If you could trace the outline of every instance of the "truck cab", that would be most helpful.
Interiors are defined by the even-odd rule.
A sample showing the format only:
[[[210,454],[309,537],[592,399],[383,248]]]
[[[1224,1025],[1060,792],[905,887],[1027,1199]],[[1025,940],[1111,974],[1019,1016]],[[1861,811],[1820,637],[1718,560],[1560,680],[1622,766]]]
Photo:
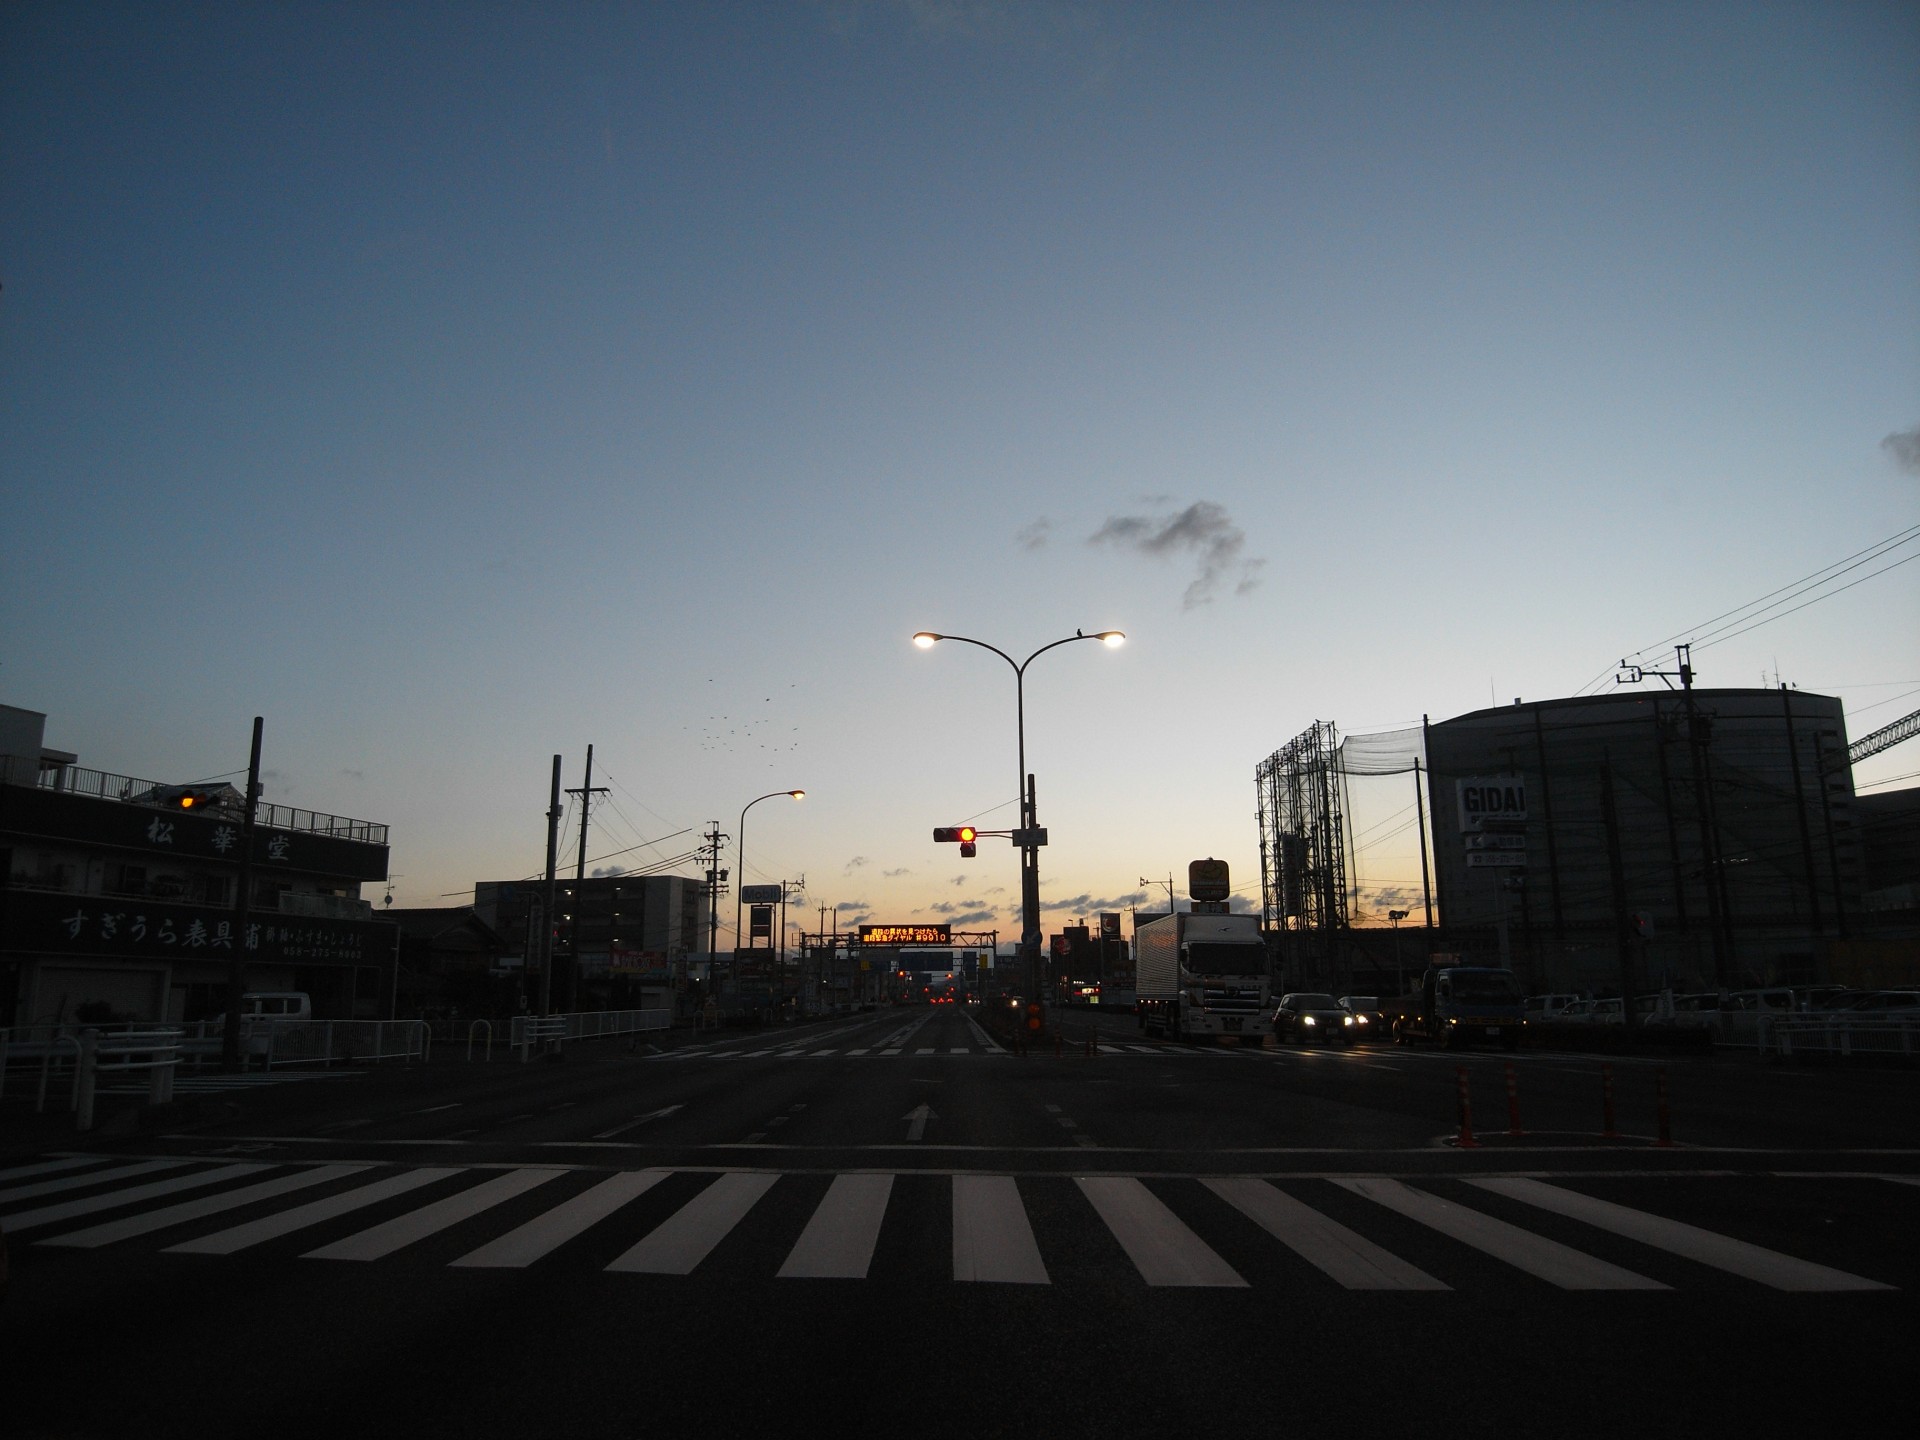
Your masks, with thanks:
[[[1451,965],[1428,967],[1417,991],[1407,998],[1394,1025],[1395,1043],[1406,1044],[1415,1039],[1427,1039],[1448,1047],[1480,1042],[1495,1042],[1509,1049],[1518,1047],[1526,1024],[1524,997],[1513,972],[1496,967]]]

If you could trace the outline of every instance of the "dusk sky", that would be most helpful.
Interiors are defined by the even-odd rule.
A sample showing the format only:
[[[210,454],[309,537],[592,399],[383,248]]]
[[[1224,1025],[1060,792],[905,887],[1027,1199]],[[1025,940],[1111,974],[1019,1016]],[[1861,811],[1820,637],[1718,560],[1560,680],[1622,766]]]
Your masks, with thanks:
[[[918,629],[975,637],[1019,658],[1076,630],[1124,629],[1125,646],[1063,645],[1026,676],[1026,755],[1039,787],[1046,928],[1165,897],[1139,880],[1226,858],[1244,909],[1260,897],[1254,767],[1317,719],[1363,735],[1506,703],[1608,690],[1622,656],[1662,669],[1688,638],[1703,687],[1786,684],[1843,698],[1853,739],[1919,708],[1920,525],[1920,9],[1910,4],[1371,4],[773,0],[751,4],[10,4],[0,11],[0,476],[6,507],[0,702],[49,714],[46,740],[92,768],[166,782],[244,776],[252,718],[264,715],[268,800],[389,824],[396,905],[463,904],[474,882],[541,871],[552,755],[612,789],[589,837],[588,870],[669,862],[770,791],[746,823],[746,880],[806,879],[794,919],[942,920],[1018,938],[1018,861],[1003,840],[964,862],[933,825],[1014,826],[1015,694],[1010,667],[974,646],[912,647]],[[1410,777],[1355,784],[1364,921],[1418,882]],[[1916,783],[1920,741],[1861,765],[1861,787]]]

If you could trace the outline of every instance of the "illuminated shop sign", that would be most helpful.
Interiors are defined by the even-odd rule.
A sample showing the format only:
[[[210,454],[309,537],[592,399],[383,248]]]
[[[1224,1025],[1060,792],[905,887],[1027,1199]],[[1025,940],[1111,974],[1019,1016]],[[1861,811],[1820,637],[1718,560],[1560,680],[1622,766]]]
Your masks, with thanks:
[[[918,925],[863,925],[859,926],[859,940],[865,945],[948,944],[951,938],[950,926],[946,924]]]

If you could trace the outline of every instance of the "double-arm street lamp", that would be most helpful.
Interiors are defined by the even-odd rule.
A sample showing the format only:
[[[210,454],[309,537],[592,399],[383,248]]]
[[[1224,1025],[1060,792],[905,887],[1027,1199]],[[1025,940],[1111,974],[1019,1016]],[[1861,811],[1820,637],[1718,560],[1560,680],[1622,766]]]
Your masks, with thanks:
[[[801,788],[767,793],[748,802],[742,809],[738,828],[736,832],[736,911],[735,942],[736,962],[742,939],[741,922],[743,890],[746,877],[744,857],[744,825],[747,811],[763,800],[785,796],[798,800],[803,799],[806,793]]]
[[[1024,747],[1024,673],[1034,660],[1051,649],[1083,640],[1099,640],[1109,647],[1117,647],[1126,640],[1123,631],[1109,630],[1090,634],[1080,631],[1039,648],[1019,663],[995,646],[968,637],[925,631],[914,634],[913,643],[924,650],[944,640],[969,644],[992,652],[1008,663],[1015,673],[1018,756],[1017,794],[1020,820],[1015,839],[1022,855],[1022,932],[1019,951],[1026,964],[1028,1001],[1037,1002],[1041,991],[1039,968],[1041,940],[1035,802],[1031,778],[1027,772]]]

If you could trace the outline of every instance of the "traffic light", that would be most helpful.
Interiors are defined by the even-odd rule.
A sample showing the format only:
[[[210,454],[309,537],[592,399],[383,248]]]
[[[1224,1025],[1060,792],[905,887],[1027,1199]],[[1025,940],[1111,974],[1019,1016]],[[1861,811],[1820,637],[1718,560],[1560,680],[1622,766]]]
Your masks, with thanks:
[[[974,826],[959,826],[955,827],[935,827],[933,834],[934,840],[939,843],[959,843],[961,847],[960,853],[963,858],[973,858],[977,852],[976,840],[978,832]]]
[[[158,803],[164,808],[182,811],[207,810],[215,807],[217,800],[217,792],[213,787],[197,786],[168,786],[158,788],[156,795]]]

